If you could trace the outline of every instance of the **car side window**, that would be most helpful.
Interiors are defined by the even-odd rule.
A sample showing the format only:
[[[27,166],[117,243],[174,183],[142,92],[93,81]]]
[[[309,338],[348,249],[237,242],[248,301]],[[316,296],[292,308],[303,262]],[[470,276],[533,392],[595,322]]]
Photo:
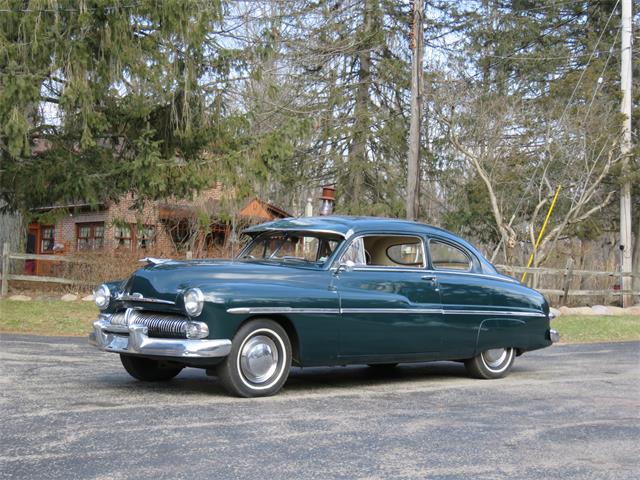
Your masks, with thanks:
[[[366,267],[420,268],[425,268],[425,257],[422,239],[419,237],[399,235],[368,235],[354,239],[341,258],[340,263],[345,263],[349,260],[353,262],[355,266]]]
[[[396,244],[391,246],[386,249],[386,255],[391,261],[399,265],[417,267],[422,267],[424,262],[423,255],[423,251],[421,243],[402,243],[400,244]]]
[[[367,261],[365,251],[364,242],[362,237],[361,237],[354,240],[343,254],[339,263],[343,264],[349,261],[353,262],[357,266],[367,265]]]
[[[432,265],[434,269],[441,269],[465,271],[470,271],[472,268],[472,262],[470,257],[462,250],[448,243],[433,239],[429,240],[429,246]]]

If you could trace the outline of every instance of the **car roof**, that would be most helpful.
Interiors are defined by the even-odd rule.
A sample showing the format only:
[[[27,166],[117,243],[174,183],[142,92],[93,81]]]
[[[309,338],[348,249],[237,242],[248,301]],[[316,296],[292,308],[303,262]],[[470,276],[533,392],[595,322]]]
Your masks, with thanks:
[[[279,230],[292,231],[302,231],[332,233],[347,238],[362,232],[386,232],[433,233],[445,236],[451,236],[458,240],[459,238],[446,230],[417,222],[408,220],[378,217],[346,216],[316,216],[312,217],[304,217],[280,219],[247,228],[244,233],[254,235],[267,231]]]
[[[271,231],[284,231],[328,233],[348,238],[361,233],[396,233],[436,235],[445,239],[449,239],[462,245],[472,252],[477,256],[485,271],[495,273],[495,269],[473,245],[456,235],[444,229],[409,220],[380,217],[348,216],[320,216],[288,218],[274,220],[247,228],[242,232],[254,236],[261,233]]]

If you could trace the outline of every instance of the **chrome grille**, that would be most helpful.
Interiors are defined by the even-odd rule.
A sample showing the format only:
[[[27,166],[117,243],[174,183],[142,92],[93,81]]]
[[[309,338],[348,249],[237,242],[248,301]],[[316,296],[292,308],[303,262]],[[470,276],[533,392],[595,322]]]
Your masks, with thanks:
[[[180,315],[135,310],[131,308],[123,312],[119,312],[112,315],[109,322],[114,325],[127,327],[132,324],[143,325],[148,328],[148,336],[153,337],[178,338],[186,338],[186,331],[187,317]]]

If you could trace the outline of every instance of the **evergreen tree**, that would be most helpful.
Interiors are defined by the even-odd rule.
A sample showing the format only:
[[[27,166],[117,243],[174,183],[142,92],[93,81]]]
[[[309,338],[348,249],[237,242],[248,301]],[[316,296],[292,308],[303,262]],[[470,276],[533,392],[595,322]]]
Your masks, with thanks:
[[[223,7],[219,1],[142,0],[134,2],[118,0],[47,1],[2,0],[0,20],[0,111],[1,199],[6,202],[5,209],[28,209],[35,206],[61,204],[81,200],[93,203],[118,198],[125,192],[135,192],[140,199],[173,195],[186,196],[209,181],[200,154],[208,144],[227,132],[219,123],[222,119],[223,89],[233,65],[233,52],[221,45],[217,34],[223,22]]]

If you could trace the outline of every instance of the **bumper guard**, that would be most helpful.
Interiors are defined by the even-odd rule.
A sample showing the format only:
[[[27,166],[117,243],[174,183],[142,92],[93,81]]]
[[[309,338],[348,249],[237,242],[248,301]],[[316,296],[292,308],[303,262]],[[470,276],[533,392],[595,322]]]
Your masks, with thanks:
[[[93,323],[93,331],[89,336],[89,343],[104,351],[118,353],[122,353],[183,358],[214,358],[227,356],[231,349],[231,341],[227,339],[177,339],[155,338],[148,336],[148,330],[147,326],[132,324],[127,327],[112,325],[105,318],[100,318]]]

